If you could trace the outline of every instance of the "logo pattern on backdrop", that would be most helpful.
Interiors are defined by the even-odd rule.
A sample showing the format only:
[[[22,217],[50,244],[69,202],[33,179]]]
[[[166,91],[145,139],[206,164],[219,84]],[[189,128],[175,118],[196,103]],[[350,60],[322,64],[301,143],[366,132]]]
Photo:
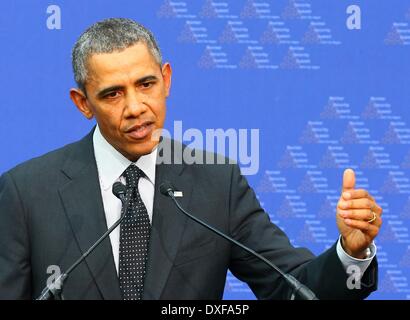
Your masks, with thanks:
[[[372,15],[367,11],[361,22],[360,11],[367,9],[346,2],[345,7],[331,6],[343,9],[336,15],[347,20],[336,21],[334,12],[327,12],[322,8],[327,5],[314,0],[240,0],[236,1],[220,0],[185,1],[181,0],[158,0],[146,4],[141,10],[167,35],[175,34],[171,42],[187,55],[180,59],[193,59],[193,68],[205,75],[216,71],[221,77],[241,76],[257,69],[256,75],[279,75],[284,77],[301,96],[311,112],[301,113],[302,125],[293,127],[276,148],[265,144],[260,148],[270,161],[264,162],[254,180],[255,190],[263,208],[269,213],[271,220],[286,232],[295,246],[306,246],[318,254],[333,244],[338,236],[335,220],[335,209],[340,193],[340,183],[343,169],[350,167],[356,171],[357,187],[369,189],[383,209],[384,226],[377,240],[379,268],[379,290],[370,298],[383,299],[410,299],[410,240],[408,227],[410,222],[410,127],[405,106],[400,105],[407,95],[399,90],[408,69],[398,74],[398,81],[383,79],[387,91],[368,91],[378,87],[373,84],[364,84],[362,91],[352,90],[352,84],[339,82],[333,92],[324,89],[316,91],[314,99],[303,91],[304,81],[297,78],[301,75],[321,88],[329,78],[335,79],[339,76],[328,64],[338,62],[337,58],[349,51],[354,41],[367,26],[365,18]],[[53,111],[63,100],[59,94],[67,84],[62,76],[58,81],[49,81],[61,71],[71,72],[61,66],[68,49],[57,41],[66,44],[76,26],[90,24],[94,16],[78,12],[78,18],[66,17],[70,3],[35,1],[22,5],[17,0],[5,5],[0,25],[0,36],[4,42],[15,45],[5,47],[6,60],[0,67],[10,74],[2,86],[18,81],[19,70],[34,76],[27,100],[14,98],[13,93],[3,96],[3,136],[10,136],[17,118],[12,118],[20,107],[28,121],[26,136],[34,134],[41,143],[26,146],[24,153],[15,141],[27,141],[16,135],[11,142],[2,140],[2,147],[14,156],[1,162],[4,170],[21,161],[25,156],[48,148],[42,137],[57,137],[59,143],[70,136],[62,130],[67,123],[78,123],[78,118],[70,119],[63,101],[59,110],[64,119],[59,122]],[[410,4],[402,11],[397,3],[391,10],[372,16],[380,19],[379,30],[373,30],[369,43],[376,46],[390,60],[407,58],[410,41]],[[229,273],[226,282],[225,298],[243,299],[254,298],[249,288]],[[84,11],[96,12],[98,0],[84,3]],[[374,65],[373,61],[366,61],[376,79],[383,70]],[[110,8],[103,7],[96,16],[109,16]],[[124,7],[135,8],[135,1],[124,0]],[[32,18],[32,12],[41,12],[44,19]],[[347,75],[344,66],[336,68],[342,77]],[[40,115],[34,104],[49,109]],[[283,106],[291,105],[288,98],[280,97]],[[34,92],[34,88],[47,88],[47,92]],[[265,137],[270,135],[269,128],[262,128]],[[31,117],[39,122],[39,126],[32,126]],[[18,119],[19,126],[26,123],[24,117]],[[123,14],[133,18],[131,10]],[[235,103],[235,97],[230,97],[229,103]],[[27,59],[26,52],[36,59]],[[189,120],[189,112],[183,115]]]
[[[298,139],[287,146],[278,162],[261,172],[256,190],[262,205],[270,215],[271,220],[287,232],[295,246],[307,246],[319,253],[333,244],[338,235],[335,225],[335,209],[340,193],[340,176],[343,169],[350,167],[356,170],[358,187],[369,189],[384,209],[384,227],[377,241],[380,270],[379,291],[373,297],[380,298],[410,298],[408,277],[410,273],[410,240],[407,226],[410,218],[410,152],[408,148],[410,141],[410,127],[394,110],[387,97],[374,96],[368,97],[368,103],[362,106],[350,105],[349,97],[339,96],[323,97],[323,109],[316,119],[308,120]],[[157,13],[158,19],[179,19],[185,22],[176,41],[186,46],[200,46],[203,50],[198,59],[197,68],[208,69],[292,69],[319,70],[321,62],[312,49],[320,45],[322,51],[332,53],[332,47],[342,45],[341,41],[334,36],[331,28],[320,15],[316,15],[311,1],[294,0],[283,1],[281,6],[276,3],[250,0],[235,6],[231,2],[206,0],[194,8],[189,1],[164,1]],[[401,21],[394,21],[381,40],[387,46],[402,46],[410,44],[410,8]],[[226,285],[226,297],[252,298],[251,290],[229,273]],[[395,258],[387,253],[396,252]]]
[[[274,14],[270,4],[263,1],[247,1],[243,7],[233,13],[230,2],[208,0],[196,11],[190,9],[191,2],[183,1],[174,2],[166,0],[158,10],[157,16],[162,19],[180,19],[185,20],[185,24],[180,33],[178,40],[181,44],[203,45],[203,53],[198,59],[198,67],[203,68],[219,68],[234,69],[238,68],[251,69],[307,69],[316,70],[321,67],[313,62],[309,52],[305,47],[311,45],[341,45],[340,41],[334,39],[331,30],[326,24],[322,17],[314,14],[310,3],[306,1],[291,1],[279,12]],[[295,26],[303,30],[303,34],[293,34],[291,28]],[[216,29],[214,21],[221,21]],[[256,24],[255,21],[261,22]]]

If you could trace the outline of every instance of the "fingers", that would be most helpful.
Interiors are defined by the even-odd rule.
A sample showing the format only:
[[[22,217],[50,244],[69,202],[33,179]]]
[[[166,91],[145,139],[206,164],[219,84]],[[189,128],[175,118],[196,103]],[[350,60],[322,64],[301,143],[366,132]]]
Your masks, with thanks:
[[[337,216],[339,229],[342,235],[347,236],[347,243],[352,253],[354,248],[367,246],[378,234],[383,221],[381,217],[382,212],[382,208],[376,203],[375,199],[371,196],[367,190],[361,189],[355,189],[355,175],[353,170],[349,169],[344,171],[342,194],[337,205]],[[358,232],[354,232],[354,230],[358,231],[366,235],[365,239],[357,237]]]
[[[358,229],[367,234],[373,238],[378,234],[379,228],[380,225],[372,224],[376,222],[370,223],[369,223],[365,221],[353,220],[349,219],[345,219],[344,221],[346,225],[347,225],[352,228]]]
[[[374,212],[381,216],[383,211],[383,210],[376,202],[373,197],[369,194],[369,198],[374,202],[374,207],[372,209]]]
[[[370,196],[370,195],[367,190],[363,189],[359,189],[355,190],[351,190],[343,192],[342,195],[345,200],[357,199],[364,198],[369,198]]]
[[[355,187],[355,174],[353,170],[351,169],[347,169],[344,171],[343,178],[343,183],[342,190],[345,191],[356,188]]]
[[[373,201],[368,198],[364,198],[360,199],[357,199],[345,201],[346,200],[340,200],[338,204],[338,208],[343,210],[350,209],[372,209],[376,206],[375,205],[374,201]]]
[[[363,222],[374,225],[374,226],[379,227],[382,225],[382,221],[381,217],[376,214],[376,218],[374,221],[370,222],[369,221],[374,218],[373,212],[369,209],[357,209],[353,210],[339,210],[339,215],[343,218],[345,222],[348,220],[362,221]]]
[[[354,221],[361,222],[361,227],[366,228],[366,224],[375,226],[376,228],[382,225],[381,213],[382,215],[382,208],[376,203],[374,199],[367,191],[362,189],[357,190],[352,190],[347,192],[343,192],[342,198],[339,200],[337,208],[340,215],[344,220],[347,225],[348,225],[347,221]],[[376,218],[374,221],[370,222],[374,217],[373,212],[376,214]],[[345,200],[346,193],[350,195],[346,197],[352,200]],[[348,226],[353,226],[352,224]]]
[[[342,195],[342,200],[346,200],[344,201],[340,201],[341,206],[339,207],[342,209],[355,208],[361,209],[362,208],[368,208],[370,209],[379,215],[381,215],[383,210],[382,209],[375,201],[373,197],[369,194],[367,190],[362,189],[358,189],[356,190],[352,190],[343,192]],[[364,198],[367,198],[371,202],[367,203]],[[362,204],[366,206],[364,207],[360,207]],[[347,205],[347,207],[345,208],[342,206]],[[356,201],[348,202],[352,200],[356,200]],[[364,201],[357,201],[362,199]],[[344,203],[347,202],[347,204]]]

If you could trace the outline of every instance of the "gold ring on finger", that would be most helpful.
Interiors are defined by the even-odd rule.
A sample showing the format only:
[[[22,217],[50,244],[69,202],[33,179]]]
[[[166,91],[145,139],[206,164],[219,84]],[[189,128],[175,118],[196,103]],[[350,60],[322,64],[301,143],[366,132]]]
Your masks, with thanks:
[[[373,214],[373,217],[369,220],[366,222],[371,223],[376,220],[377,217],[375,212],[373,211],[370,212]]]

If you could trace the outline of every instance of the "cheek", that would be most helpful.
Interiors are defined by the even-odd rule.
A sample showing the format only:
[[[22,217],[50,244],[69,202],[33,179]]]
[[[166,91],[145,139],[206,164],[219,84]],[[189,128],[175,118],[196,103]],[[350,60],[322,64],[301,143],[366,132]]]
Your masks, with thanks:
[[[120,112],[118,115],[117,113],[104,111],[98,114],[96,114],[96,118],[99,125],[103,125],[105,128],[110,130],[111,131],[116,131],[121,125],[122,118]]]
[[[165,118],[166,110],[166,99],[164,95],[163,94],[159,94],[155,97],[152,97],[150,100],[150,108],[155,115],[156,115],[157,119],[163,122]]]
[[[164,123],[165,119],[166,112],[166,108],[165,104],[161,104],[163,105],[158,105],[155,111],[154,111],[156,115],[158,122],[158,124],[162,127]]]

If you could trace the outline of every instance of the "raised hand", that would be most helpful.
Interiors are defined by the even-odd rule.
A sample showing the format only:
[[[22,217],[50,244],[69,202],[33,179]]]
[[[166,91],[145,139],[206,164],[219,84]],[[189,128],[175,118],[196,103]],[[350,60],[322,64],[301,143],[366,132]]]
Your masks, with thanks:
[[[382,223],[381,219],[382,209],[375,201],[373,197],[369,194],[367,190],[361,189],[355,189],[355,172],[351,169],[345,169],[343,177],[342,193],[337,205],[337,210],[336,217],[339,230],[342,236],[342,245],[347,254],[356,258],[365,258],[365,252],[378,234]]]

